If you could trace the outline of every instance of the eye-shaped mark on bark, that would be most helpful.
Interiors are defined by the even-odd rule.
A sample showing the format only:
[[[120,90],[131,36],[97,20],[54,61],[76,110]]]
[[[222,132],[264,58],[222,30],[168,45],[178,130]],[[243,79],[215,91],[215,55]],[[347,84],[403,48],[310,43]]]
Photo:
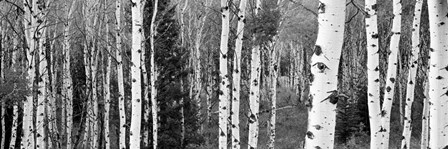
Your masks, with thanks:
[[[395,78],[390,78],[389,80],[393,83],[395,83]]]
[[[317,66],[318,70],[319,68],[319,73],[323,73],[325,70],[329,69],[329,67],[323,63],[321,62],[318,62],[312,66]]]
[[[442,80],[444,78],[441,76],[437,76],[436,79],[438,80]]]
[[[321,147],[319,146],[315,146],[315,149],[321,149]]]
[[[319,130],[323,128],[322,126],[318,125],[314,125],[312,126],[316,128],[316,130]]]
[[[311,139],[314,139],[314,135],[311,131],[307,131],[306,135],[309,139],[313,140]]]

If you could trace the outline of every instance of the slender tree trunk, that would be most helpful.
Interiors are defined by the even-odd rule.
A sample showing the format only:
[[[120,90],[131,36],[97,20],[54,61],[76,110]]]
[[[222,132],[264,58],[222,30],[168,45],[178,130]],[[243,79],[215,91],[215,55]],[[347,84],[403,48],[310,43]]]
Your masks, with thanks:
[[[38,77],[40,78],[37,82],[38,91],[37,96],[37,102],[36,125],[36,149],[44,148],[43,149],[47,148],[45,139],[47,138],[45,131],[46,124],[45,122],[46,116],[45,112],[46,104],[46,100],[49,93],[47,89],[48,89],[49,79],[49,71],[47,71],[47,63],[46,56],[47,52],[46,51],[46,47],[44,47],[44,39],[42,39],[42,35],[44,34],[46,29],[37,29],[34,38],[38,43],[38,48],[39,54],[38,52],[39,57],[38,61],[39,65]],[[37,9],[37,15],[36,22],[40,25],[46,26],[46,20],[43,19],[44,15],[44,9]],[[45,3],[38,3],[36,6],[40,8],[44,8],[43,5]]]
[[[448,100],[448,95],[446,92],[446,86],[448,86],[448,81],[446,77],[448,74],[447,68],[448,62],[446,59],[448,57],[448,53],[446,50],[447,42],[447,34],[448,30],[445,22],[447,21],[446,15],[444,15],[448,13],[447,1],[443,0],[435,0],[431,1],[428,1],[428,5],[430,34],[430,41],[429,84],[429,109],[430,113],[429,117],[429,139],[429,147],[434,149],[439,148],[445,148],[448,142],[447,141],[446,112],[446,103],[444,102]]]
[[[110,54],[111,48],[110,44],[109,33],[109,26],[107,14],[105,14],[106,26],[106,35],[105,33],[106,39],[106,50],[108,51],[103,52],[103,56],[106,57],[106,64],[103,66],[106,67],[106,71],[104,73],[104,78],[103,76],[104,84],[104,93],[103,95],[105,100],[104,107],[104,129],[105,147],[106,149],[110,149],[110,125],[109,127],[110,105],[111,98],[110,87],[111,81],[110,74],[112,70],[111,67],[111,58]],[[106,7],[105,10],[106,12]]]
[[[233,82],[233,93],[232,108],[231,106],[232,113],[231,117],[232,121],[232,148],[235,149],[239,149],[240,147],[240,130],[239,125],[240,101],[241,79],[241,61],[243,40],[244,28],[245,25],[247,0],[241,0],[239,6],[238,16],[237,35],[234,57],[234,61]]]
[[[415,88],[418,64],[418,61],[420,49],[420,23],[422,11],[423,0],[417,0],[415,5],[413,25],[411,26],[413,27],[412,32],[412,44],[411,59],[408,64],[409,69],[410,67],[408,78],[408,83],[406,93],[406,99],[405,110],[403,135],[404,139],[402,140],[401,147],[402,149],[406,149],[410,148],[411,143],[412,121],[411,112],[412,114],[412,106],[414,99],[414,92]]]
[[[379,69],[379,55],[378,51],[379,49],[378,36],[377,9],[377,0],[365,0],[365,9],[369,17],[366,17],[365,21],[366,21],[367,52],[367,62],[368,84],[368,107],[369,111],[370,131],[371,132],[370,136],[370,148],[375,149],[380,148],[381,138],[380,138],[382,133],[381,129],[381,125],[380,97],[380,85],[379,76],[380,78]]]
[[[158,75],[155,59],[155,37],[157,32],[155,22],[156,24],[156,19],[158,8],[158,0],[154,0],[153,7],[154,5],[154,7],[151,20],[150,31],[150,65],[151,75],[150,73],[151,89],[152,116],[153,130],[153,135],[152,133],[153,139],[153,148],[156,149],[158,146],[158,132],[159,122],[158,112],[157,91],[156,86],[156,82]]]
[[[36,9],[37,4],[36,0],[29,4],[27,0],[24,0],[24,21],[23,21],[25,29],[25,37],[27,44],[25,52],[26,52],[25,56],[27,57],[27,63],[26,67],[27,72],[27,76],[26,80],[28,81],[27,85],[29,93],[26,98],[23,109],[24,114],[22,127],[23,135],[21,145],[21,149],[34,148],[35,146],[34,127],[33,122],[34,94],[35,96],[34,84],[36,75],[35,74],[35,63],[34,59],[35,57],[36,43],[34,39],[33,41],[33,36],[35,33],[36,20],[33,16]]]
[[[309,98],[311,105],[308,118],[308,130],[305,139],[305,148],[334,148],[334,139],[336,120],[336,106],[338,98],[337,83],[338,66],[343,42],[345,18],[345,3],[341,3],[337,1],[329,0],[322,0],[319,5],[319,14],[318,18],[319,22],[319,30],[313,55],[311,59],[311,66],[310,91]]]
[[[271,109],[271,114],[269,122],[270,122],[269,127],[269,140],[268,147],[269,149],[273,149],[275,148],[276,128],[276,115],[277,105],[276,107],[277,99],[277,89],[278,69],[279,62],[278,55],[278,51],[277,47],[273,46],[271,46],[271,50],[270,55],[271,59],[269,71],[270,73],[271,82],[270,86]]]
[[[9,149],[15,149],[15,145],[17,137],[18,118],[19,114],[19,110],[18,105],[19,107],[19,102],[13,102],[13,118],[11,132],[11,138],[10,140]],[[22,73],[22,69],[19,69],[18,68],[20,65],[19,60],[17,57],[18,48],[17,48],[12,51],[12,55],[11,59],[12,59],[11,67],[13,68],[14,72],[16,72]],[[18,39],[20,37],[14,37],[13,40],[13,45],[17,47],[18,47],[19,44]],[[17,23],[16,25],[19,25],[17,20],[16,24]],[[19,72],[18,70],[19,70],[21,71]],[[13,86],[16,87],[16,85]]]
[[[424,88],[424,92],[423,105],[422,116],[421,141],[421,149],[427,149],[429,144],[429,114],[430,116],[429,109],[429,94],[428,96],[429,90],[429,83],[427,79],[428,76],[426,74],[425,79],[423,84]]]
[[[227,149],[227,144],[228,129],[227,125],[229,124],[228,119],[229,115],[229,108],[228,106],[230,101],[229,84],[228,61],[228,50],[229,28],[230,30],[229,21],[230,16],[229,9],[229,5],[228,0],[221,0],[222,25],[221,32],[220,52],[219,57],[219,78],[220,82],[219,89],[219,117],[219,149]]]
[[[254,45],[254,47],[252,47],[251,62],[250,64],[251,68],[250,75],[250,82],[249,105],[249,129],[248,144],[248,148],[252,149],[253,148],[257,148],[258,140],[259,123],[259,119],[260,93],[260,84],[261,78],[260,80],[261,70],[260,68],[261,64],[260,55],[261,49],[259,45]],[[261,10],[261,0],[256,0],[255,15],[257,15],[259,10]],[[257,40],[254,37],[253,41]]]
[[[1,30],[0,37],[0,54],[1,58],[0,82],[1,84],[5,83],[5,79],[6,61],[6,51],[4,39],[5,29],[3,26],[3,20],[0,20],[0,32]],[[0,148],[4,148],[5,144],[6,136],[6,131],[5,127],[6,123],[5,124],[6,113],[5,115],[6,109],[6,102],[7,101],[4,100],[0,101],[1,111],[0,120],[1,118],[1,132],[2,130]],[[1,7],[0,10],[2,10]]]
[[[185,38],[184,34],[185,30],[186,26],[185,28],[184,18],[184,14],[188,6],[188,4],[189,0],[185,0],[185,3],[181,11],[180,15],[180,19],[181,31],[180,30],[181,36],[181,46],[186,48]],[[181,108],[180,107],[181,121],[181,147],[184,147],[185,136],[186,130],[185,125],[185,121],[184,104],[184,98],[181,98],[179,104],[180,102]],[[181,92],[184,92],[184,86],[183,79],[181,79]]]
[[[141,121],[142,103],[141,99],[142,95],[141,84],[141,68],[140,70],[141,65],[142,47],[143,42],[142,31],[143,18],[142,9],[142,1],[132,0],[131,2],[132,24],[132,50],[131,54],[132,60],[131,58],[132,66],[131,64],[132,87],[132,112],[130,134],[130,148],[140,148],[140,143]]]
[[[118,92],[119,113],[120,119],[119,128],[119,149],[125,149],[126,147],[126,140],[125,142],[126,134],[126,119],[124,91],[124,86],[123,63],[122,59],[123,53],[121,42],[121,0],[116,0],[116,9],[115,13],[116,19],[116,29],[115,33],[116,39],[116,44],[117,52],[116,50],[117,70]]]
[[[392,30],[391,29],[392,35],[390,43],[390,52],[388,56],[388,65],[387,76],[384,99],[381,112],[381,129],[382,133],[381,140],[381,148],[389,148],[390,124],[390,119],[392,106],[395,90],[395,86],[397,79],[397,62],[399,49],[399,45],[401,30],[401,17],[402,9],[401,0],[393,0],[393,14],[394,14]]]
[[[46,55],[51,58],[47,61],[49,65],[47,67],[49,71],[46,72],[51,73],[51,78],[49,73],[49,80],[46,85],[48,94],[52,94],[51,95],[47,95],[46,106],[47,123],[48,127],[47,132],[46,132],[48,136],[47,135],[48,148],[56,148],[58,147],[53,147],[53,143],[56,143],[52,141],[54,141],[58,132],[56,127],[56,125],[57,127],[55,115],[56,117],[56,100],[58,99],[56,89],[58,65],[58,61],[57,59],[58,55],[58,51],[56,51],[54,47],[54,44],[56,35],[55,31],[51,37],[49,32],[47,32],[46,35],[54,39],[53,40],[49,42],[47,42],[50,46],[51,47],[49,51],[55,50],[52,54],[51,52]]]

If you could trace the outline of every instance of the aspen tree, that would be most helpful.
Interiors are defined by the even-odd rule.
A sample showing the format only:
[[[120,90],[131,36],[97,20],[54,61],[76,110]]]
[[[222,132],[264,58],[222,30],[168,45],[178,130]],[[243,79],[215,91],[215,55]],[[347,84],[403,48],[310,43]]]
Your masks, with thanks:
[[[227,147],[228,126],[229,108],[228,106],[230,101],[229,97],[229,83],[228,62],[228,43],[230,26],[229,25],[230,17],[229,8],[229,4],[228,0],[221,0],[221,13],[222,17],[221,36],[220,46],[219,63],[219,78],[220,82],[218,95],[219,101],[219,114],[218,112],[219,118],[219,139],[218,137],[219,145],[219,149],[226,149]]]
[[[180,110],[181,118],[181,147],[184,147],[185,133],[186,133],[185,124],[185,120],[184,103],[184,98],[181,98],[179,102],[181,106]],[[180,30],[181,38],[181,46],[184,47],[186,46],[185,40],[184,33],[186,26],[185,28],[184,18],[184,14],[187,8],[189,0],[185,0],[185,3],[182,9],[181,10],[179,18],[180,17],[181,32]],[[180,83],[181,85],[181,92],[184,92],[184,86],[183,88],[184,83],[182,78]]]
[[[448,100],[448,95],[446,90],[446,86],[448,86],[448,80],[444,77],[448,76],[447,68],[448,62],[446,59],[448,56],[448,52],[446,51],[447,41],[447,29],[446,22],[447,20],[446,15],[448,12],[447,1],[443,0],[433,0],[428,2],[428,7],[430,34],[430,43],[429,80],[429,116],[429,147],[434,149],[439,148],[445,148],[448,142],[446,137],[447,133],[446,122],[446,103],[444,102]]]
[[[84,8],[85,23],[85,27],[88,33],[85,37],[86,41],[84,47],[83,53],[86,77],[85,90],[85,96],[86,100],[85,107],[87,113],[86,115],[84,128],[83,143],[83,147],[85,148],[89,147],[86,145],[88,144],[90,139],[91,123],[93,123],[91,118],[93,114],[92,111],[92,93],[94,92],[92,89],[92,67],[91,63],[95,63],[91,60],[93,55],[93,51],[89,51],[91,50],[90,46],[92,46],[91,44],[91,40],[92,40],[89,34],[91,34],[93,29],[92,30],[93,23],[91,23],[91,18],[93,18],[93,6],[95,1],[93,0],[85,0],[83,10]]]
[[[6,48],[4,47],[5,43],[4,41],[5,27],[3,27],[3,20],[0,20],[0,32],[1,30],[0,37],[0,51],[1,65],[0,80],[0,84],[2,84],[4,83],[6,78],[5,79],[6,61]],[[0,148],[4,148],[5,144],[6,136],[6,132],[5,125],[6,125],[5,121],[6,113],[5,115],[6,109],[6,104],[5,100],[1,100],[3,101],[0,101],[1,111],[1,116],[0,114],[1,123],[0,121],[1,127],[1,132],[2,130]],[[2,10],[1,6],[0,9],[1,10]]]
[[[47,96],[46,105],[47,127],[48,125],[47,130],[46,132],[48,136],[44,139],[47,139],[48,144],[48,148],[59,148],[57,147],[53,147],[53,142],[56,138],[56,134],[58,134],[56,121],[56,100],[59,99],[58,95],[56,91],[56,87],[58,70],[58,62],[57,58],[59,53],[55,48],[55,41],[56,33],[57,32],[53,31],[53,35],[50,35],[50,29],[47,29],[47,36],[53,38],[50,42],[46,42],[48,43],[50,47],[49,54],[47,51],[47,57],[51,57],[48,61],[47,72],[50,73],[48,78],[49,79],[46,83],[47,90],[46,88]],[[50,51],[54,51],[53,53]],[[51,78],[50,76],[51,73]]]
[[[111,58],[109,54],[111,50],[109,35],[109,31],[108,14],[105,14],[106,28],[106,35],[105,33],[106,39],[106,51],[103,52],[103,55],[106,59],[106,64],[102,66],[106,67],[106,71],[104,71],[103,83],[103,89],[104,95],[103,93],[104,99],[104,129],[105,147],[106,149],[110,149],[110,128],[109,124],[110,120],[109,119],[110,113],[110,109],[111,95],[110,91],[111,77],[110,79],[111,71]],[[107,8],[105,4],[105,6],[104,11],[107,12]],[[106,0],[105,3],[106,5]]]
[[[370,140],[370,148],[375,149],[380,147],[381,137],[382,132],[379,130],[381,130],[380,94],[380,85],[379,76],[380,78],[379,69],[379,54],[378,52],[379,48],[378,35],[378,31],[377,0],[365,0],[365,9],[367,13],[368,17],[365,18],[366,25],[367,51],[367,62],[368,84],[368,107],[369,111],[370,131],[371,135]]]
[[[18,124],[19,110],[18,106],[19,104],[18,102],[14,102],[13,105],[13,118],[11,132],[11,137],[9,147],[9,149],[15,149],[15,145],[17,137],[17,130]],[[18,58],[17,59],[18,48],[12,51],[11,64],[12,69],[13,67],[14,72],[18,72],[18,70],[20,70],[20,73],[22,73],[22,69],[20,69],[17,68],[21,66],[20,65]],[[19,43],[18,37],[14,37],[13,40],[13,45],[17,47]],[[20,25],[17,23],[20,21],[16,21],[16,25]]]
[[[423,105],[422,116],[422,122],[421,127],[422,125],[421,132],[421,149],[426,149],[428,148],[429,138],[429,99],[429,94],[428,96],[429,90],[429,83],[427,79],[428,75],[426,73],[425,79],[423,83],[424,91]]]
[[[72,142],[73,112],[73,94],[71,71],[70,73],[71,66],[70,68],[71,63],[70,59],[71,51],[71,47],[69,39],[70,30],[71,22],[70,18],[75,9],[76,4],[77,0],[72,1],[70,8],[67,5],[68,2],[65,2],[65,8],[70,10],[66,10],[66,14],[65,18],[63,35],[64,39],[63,50],[64,55],[63,72],[63,93],[64,98],[63,101],[66,108],[61,109],[63,110],[66,109],[65,113],[66,123],[62,123],[64,129],[66,134],[66,147],[69,149],[73,148],[72,147]]]
[[[336,120],[336,106],[338,98],[337,83],[338,66],[342,48],[344,32],[345,16],[345,3],[331,0],[321,0],[319,6],[319,13],[318,17],[319,25],[319,29],[315,46],[314,53],[311,58],[311,70],[309,99],[312,107],[309,109],[308,124],[308,130],[305,137],[305,148],[309,149],[314,148],[334,148],[334,139]]]
[[[36,123],[36,148],[38,149],[42,148],[46,148],[46,143],[44,139],[46,138],[45,127],[45,114],[46,100],[48,95],[47,86],[49,79],[49,75],[47,69],[46,53],[44,45],[44,41],[42,36],[45,32],[45,28],[41,29],[37,28],[34,36],[34,40],[38,42],[37,46],[38,52],[38,60],[37,60],[39,67],[38,73],[40,79],[38,79],[37,84],[38,89],[37,94],[37,100]],[[44,15],[44,8],[46,7],[44,2],[40,1],[41,2],[37,2],[36,20],[39,26],[45,26],[47,21],[43,19]]]
[[[237,30],[237,38],[235,44],[234,62],[233,67],[234,67],[233,74],[233,97],[231,110],[232,110],[231,120],[232,132],[231,130],[232,136],[232,148],[235,149],[239,149],[240,147],[240,131],[239,124],[240,102],[241,80],[241,61],[243,41],[244,29],[246,16],[246,12],[247,0],[241,0],[239,5]]]
[[[117,52],[116,50],[117,70],[118,94],[119,112],[120,121],[119,126],[119,149],[125,149],[126,147],[125,143],[126,133],[126,116],[125,107],[124,90],[124,86],[123,63],[122,59],[123,54],[121,36],[121,0],[116,0],[116,7],[115,14],[116,18],[115,27],[116,46]]]
[[[271,82],[270,87],[271,110],[271,114],[269,122],[269,138],[268,148],[273,149],[274,149],[275,145],[276,129],[276,115],[277,105],[276,107],[277,100],[276,95],[277,97],[277,84],[279,59],[278,58],[278,47],[272,46],[271,45],[270,58],[271,56],[269,69]]]
[[[150,67],[151,75],[150,73],[151,95],[151,102],[152,108],[151,106],[152,114],[153,132],[152,137],[153,135],[152,143],[153,141],[153,148],[156,149],[158,146],[158,108],[157,95],[156,82],[158,75],[157,69],[155,61],[155,37],[157,32],[156,27],[156,19],[158,8],[158,0],[154,0],[153,6],[154,6],[151,20],[150,31]]]
[[[143,16],[141,6],[142,8],[142,1],[136,0],[131,1],[132,25],[132,46],[131,55],[132,59],[131,60],[132,64],[131,66],[132,88],[132,112],[130,132],[130,148],[140,148],[140,141],[141,119],[142,103],[141,99],[142,95],[141,84],[141,69],[140,71],[141,63],[142,45],[143,41],[142,32]]]
[[[414,14],[414,18],[412,28],[413,26],[412,33],[412,45],[411,58],[409,62],[408,63],[409,70],[408,79],[408,83],[406,91],[406,98],[404,123],[403,134],[404,139],[402,140],[401,147],[402,149],[406,149],[410,148],[411,143],[412,121],[411,112],[412,114],[412,106],[414,99],[414,92],[415,88],[418,64],[418,61],[420,49],[420,23],[422,10],[423,0],[416,0]]]
[[[392,35],[390,43],[390,52],[388,56],[388,66],[386,83],[385,90],[384,100],[381,111],[381,132],[382,130],[381,139],[381,148],[389,148],[390,124],[390,118],[395,89],[395,84],[397,80],[396,78],[397,74],[397,63],[398,57],[399,45],[401,30],[401,13],[402,9],[401,0],[393,0],[393,13],[394,15],[393,20],[392,31],[391,29]]]
[[[33,122],[34,97],[35,93],[34,88],[34,84],[36,75],[35,61],[36,42],[33,39],[36,30],[35,28],[37,23],[34,17],[34,13],[37,9],[37,1],[32,1],[31,3],[27,0],[23,0],[24,8],[24,19],[23,23],[25,28],[25,38],[27,43],[25,53],[27,59],[26,64],[27,76],[26,81],[27,79],[27,87],[30,93],[28,94],[24,103],[24,112],[22,128],[23,134],[21,145],[21,149],[31,148],[35,147],[34,127]]]
[[[261,72],[260,66],[261,68],[261,62],[260,57],[261,49],[260,45],[255,45],[252,48],[251,60],[250,67],[251,68],[250,75],[250,79],[249,108],[250,106],[249,115],[249,129],[248,144],[248,148],[252,149],[253,148],[257,148],[258,141],[259,121],[258,117],[259,119],[260,94]],[[256,16],[258,15],[258,11],[261,10],[261,0],[256,0],[255,15]],[[257,40],[254,37],[253,41]]]

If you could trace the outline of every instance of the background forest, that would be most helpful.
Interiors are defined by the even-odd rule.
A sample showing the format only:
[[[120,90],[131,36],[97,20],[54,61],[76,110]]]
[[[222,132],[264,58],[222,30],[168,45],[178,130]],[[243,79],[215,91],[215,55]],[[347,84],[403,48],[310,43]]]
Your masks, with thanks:
[[[1,148],[35,148],[34,144],[43,148],[131,148],[133,132],[131,122],[136,115],[142,116],[139,131],[141,135],[141,148],[173,149],[178,148],[218,148],[220,132],[219,122],[219,96],[224,93],[220,86],[222,80],[220,68],[222,19],[223,8],[217,0],[148,0],[144,2],[117,0],[0,0],[1,68],[0,84],[1,114]],[[263,0],[259,10],[255,0],[248,0],[244,20],[240,18],[240,0],[228,0],[229,22],[228,58],[229,88],[233,90],[232,71],[240,71],[241,79],[239,109],[240,148],[247,148],[250,143],[249,125],[251,120],[250,109],[252,47],[260,46],[259,88],[258,148],[270,148],[272,133],[270,124],[272,113],[276,110],[275,134],[275,149],[303,148],[307,131],[310,87],[311,59],[314,52],[318,31],[319,0]],[[347,97],[337,102],[335,148],[370,148],[370,129],[367,86],[367,69],[366,12],[363,0],[347,0],[346,5],[345,27],[342,50],[338,68],[337,91]],[[413,23],[416,0],[402,0],[401,25],[396,82],[390,124],[390,148],[400,148],[405,118],[404,111],[411,57]],[[412,134],[410,148],[420,148],[425,81],[427,77],[430,36],[429,32],[428,7],[425,1],[422,8],[418,65],[415,83],[415,101],[412,105]],[[376,5],[378,17],[380,99],[384,99],[388,61],[392,32],[393,2],[389,0],[378,0]],[[141,26],[141,58],[133,58],[134,26]],[[141,113],[135,113],[134,96],[134,82],[141,81]],[[141,60],[141,80],[135,80],[132,67],[136,59]],[[235,49],[239,36],[242,40],[239,70],[235,67],[237,62]],[[141,6],[141,21],[135,25],[134,5]],[[237,127],[230,119],[228,145],[232,144],[231,128]],[[245,22],[243,35],[237,28],[239,21]],[[29,73],[33,66],[37,68],[31,80]],[[272,90],[273,76],[277,72],[275,89]],[[277,61],[276,72],[270,68]],[[29,46],[34,40],[38,47]],[[236,94],[229,91],[229,96],[233,98]],[[31,17],[39,19],[32,22]],[[279,55],[273,54],[276,49]],[[277,99],[274,103],[272,95]],[[25,129],[28,125],[32,130]]]

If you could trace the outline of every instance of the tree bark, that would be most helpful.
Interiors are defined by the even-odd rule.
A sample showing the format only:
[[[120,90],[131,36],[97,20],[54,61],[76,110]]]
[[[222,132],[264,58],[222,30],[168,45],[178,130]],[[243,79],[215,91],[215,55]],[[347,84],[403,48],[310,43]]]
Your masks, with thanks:
[[[228,0],[221,0],[221,13],[222,17],[221,36],[220,48],[219,61],[219,81],[220,79],[219,92],[219,121],[219,149],[227,149],[228,126],[229,108],[228,106],[230,101],[230,89],[228,67],[228,47],[229,31],[230,27],[229,24],[230,18],[229,5]]]
[[[104,83],[103,88],[104,93],[103,95],[105,100],[104,103],[104,129],[105,147],[106,149],[110,149],[110,128],[109,124],[110,108],[111,95],[110,90],[111,79],[110,76],[112,71],[111,67],[111,58],[110,53],[111,49],[109,35],[109,27],[108,18],[107,14],[105,14],[106,28],[106,35],[105,33],[106,39],[106,51],[103,52],[103,55],[106,59],[106,64],[102,66],[106,67],[106,71],[104,73],[104,78],[103,76]],[[105,11],[107,10],[105,7]]]
[[[156,149],[158,146],[158,126],[159,128],[158,105],[157,96],[156,81],[158,76],[158,72],[156,68],[157,68],[155,60],[155,37],[157,32],[156,27],[156,18],[158,10],[158,0],[154,0],[153,7],[154,5],[154,7],[151,20],[150,31],[150,67],[151,75],[150,73],[151,89],[151,102],[152,108],[151,106],[152,114],[153,132],[152,137],[153,135],[153,148]]]
[[[415,88],[418,64],[419,53],[420,51],[420,23],[422,11],[423,0],[416,0],[415,8],[414,13],[414,18],[412,28],[413,26],[412,33],[412,45],[411,58],[409,62],[408,63],[408,68],[410,68],[408,76],[408,83],[406,91],[406,97],[404,123],[403,135],[404,139],[402,140],[401,147],[402,149],[406,149],[410,148],[411,143],[412,121],[412,116],[411,118],[412,110],[412,106],[414,99],[414,92]]]
[[[131,2],[132,24],[132,41],[131,60],[132,64],[131,66],[132,88],[132,112],[130,132],[130,148],[140,148],[140,140],[141,140],[140,136],[141,126],[142,99],[141,71],[140,67],[141,67],[142,46],[143,42],[142,31],[143,18],[142,7],[142,1],[132,0]]]
[[[448,100],[448,95],[446,92],[446,86],[448,86],[448,80],[444,77],[448,76],[448,72],[446,68],[448,61],[445,60],[448,56],[448,52],[446,51],[447,41],[447,32],[448,32],[446,24],[447,20],[446,15],[448,12],[447,1],[443,0],[434,0],[432,1],[428,1],[428,5],[430,34],[430,41],[429,86],[429,109],[430,113],[429,117],[429,139],[429,148],[442,148],[446,147],[447,143],[447,136],[446,117],[447,111],[445,106],[448,105],[444,102]]]
[[[240,147],[240,129],[239,125],[240,123],[239,119],[240,107],[240,102],[241,80],[241,61],[243,41],[244,29],[245,25],[247,0],[241,0],[239,6],[238,16],[237,33],[237,37],[235,45],[234,61],[233,68],[234,66],[233,75],[233,97],[231,110],[232,110],[231,114],[232,138],[232,148],[235,149],[239,149]]]
[[[116,7],[115,14],[116,18],[115,27],[116,44],[117,52],[116,50],[117,70],[118,94],[118,103],[120,120],[119,125],[119,149],[125,149],[126,147],[126,140],[125,142],[126,134],[126,119],[124,91],[124,81],[123,62],[122,58],[123,54],[121,36],[121,0],[116,0]]]
[[[308,130],[305,139],[305,148],[334,148],[334,139],[336,120],[336,106],[338,98],[337,81],[338,68],[343,42],[345,18],[345,3],[341,3],[337,1],[329,0],[322,0],[319,5],[319,13],[318,17],[319,23],[319,30],[313,55],[311,59],[310,91],[309,98],[311,105],[308,118]]]
[[[249,149],[256,148],[258,143],[259,119],[260,94],[261,72],[260,66],[261,66],[260,54],[261,50],[260,45],[254,45],[254,47],[252,47],[251,62],[250,64],[251,68],[250,75],[250,82],[249,105],[250,109],[249,114],[249,126],[248,147]],[[255,15],[256,16],[258,15],[258,11],[261,10],[261,0],[256,0]],[[254,37],[253,41],[257,40]]]

